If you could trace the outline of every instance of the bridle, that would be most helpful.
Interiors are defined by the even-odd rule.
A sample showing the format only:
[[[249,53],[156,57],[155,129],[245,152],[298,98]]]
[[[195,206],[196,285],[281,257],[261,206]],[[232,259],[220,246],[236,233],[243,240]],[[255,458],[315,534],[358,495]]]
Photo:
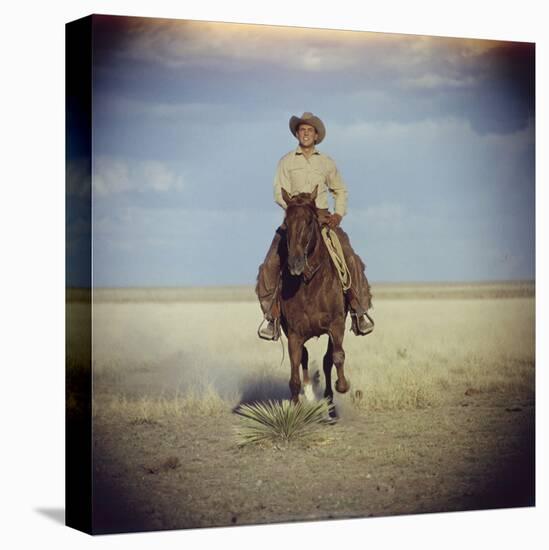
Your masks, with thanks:
[[[319,268],[321,264],[320,262],[311,273],[311,268],[308,262],[310,244],[314,234],[315,234],[314,224],[316,223],[314,217],[311,223],[310,222],[311,229],[305,250],[305,265],[308,271],[309,271],[309,275],[307,275],[307,279],[311,279]],[[318,243],[318,235],[317,237],[317,245]]]
[[[315,229],[314,224],[318,223],[316,217],[316,209],[311,205],[304,204],[302,205],[291,205],[296,206],[307,207],[312,211],[313,215],[312,219],[308,225],[310,228],[309,234],[305,248],[304,256],[306,269],[303,274],[306,282],[310,281],[321,266],[322,262],[320,262],[316,267],[312,268],[311,267],[308,260],[309,258],[309,253],[310,245],[312,240],[315,235]],[[290,244],[287,238],[288,253]],[[318,236],[317,234],[317,247],[318,245]]]

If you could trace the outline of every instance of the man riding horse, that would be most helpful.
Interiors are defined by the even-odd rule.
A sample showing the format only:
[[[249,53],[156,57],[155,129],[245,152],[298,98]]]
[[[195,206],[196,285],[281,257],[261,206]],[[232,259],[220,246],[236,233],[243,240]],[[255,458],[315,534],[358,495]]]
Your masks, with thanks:
[[[301,117],[292,116],[289,123],[291,133],[296,137],[299,143],[298,147],[284,156],[279,162],[274,181],[274,199],[285,210],[287,205],[283,197],[283,190],[291,196],[301,193],[311,193],[317,189],[315,203],[317,207],[319,223],[327,226],[337,234],[350,275],[351,285],[345,293],[352,319],[352,330],[357,335],[365,335],[372,332],[374,325],[367,313],[371,306],[370,287],[364,272],[365,267],[362,261],[352,248],[347,235],[340,227],[341,220],[346,213],[347,201],[347,190],[334,162],[331,158],[317,150],[316,145],[322,142],[326,134],[325,127],[321,119],[306,111]],[[277,340],[280,334],[280,313],[279,298],[281,269],[286,261],[287,251],[285,241],[285,227],[284,222],[278,229],[263,263],[259,268],[256,291],[267,325],[260,327],[258,334],[262,339]],[[335,204],[334,213],[330,213],[328,207],[328,190],[333,195]]]

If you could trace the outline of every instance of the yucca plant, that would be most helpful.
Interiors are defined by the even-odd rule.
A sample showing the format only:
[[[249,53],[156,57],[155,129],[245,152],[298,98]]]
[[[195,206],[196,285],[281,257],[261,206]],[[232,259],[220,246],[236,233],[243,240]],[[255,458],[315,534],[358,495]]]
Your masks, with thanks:
[[[311,436],[320,424],[330,422],[330,409],[334,406],[324,399],[317,402],[300,402],[296,404],[286,400],[281,402],[271,401],[241,405],[236,411],[242,418],[243,423],[238,432],[240,446],[267,441],[273,443],[284,443],[301,438]]]

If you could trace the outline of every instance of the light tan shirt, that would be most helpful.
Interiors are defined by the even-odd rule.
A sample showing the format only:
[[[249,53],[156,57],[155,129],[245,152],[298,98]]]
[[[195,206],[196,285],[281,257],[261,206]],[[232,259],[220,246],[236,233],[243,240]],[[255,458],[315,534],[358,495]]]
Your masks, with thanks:
[[[338,171],[334,161],[328,156],[315,150],[311,156],[307,159],[299,147],[287,154],[279,161],[274,181],[274,194],[275,202],[285,209],[286,205],[282,197],[282,187],[291,195],[303,192],[311,193],[317,185],[318,191],[316,202],[318,208],[328,209],[328,190],[333,194],[335,202],[335,213],[345,216],[347,209],[347,189]]]

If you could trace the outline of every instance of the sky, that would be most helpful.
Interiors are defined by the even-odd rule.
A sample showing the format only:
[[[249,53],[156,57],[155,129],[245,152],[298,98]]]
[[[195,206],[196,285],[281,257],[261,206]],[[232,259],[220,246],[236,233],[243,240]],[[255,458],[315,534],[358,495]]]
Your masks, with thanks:
[[[535,279],[535,198],[534,45],[526,43],[160,19],[93,16],[93,156],[92,161],[93,285],[97,287],[252,285],[284,211],[274,203],[272,181],[279,158],[298,145],[287,127],[290,117],[310,110],[324,121],[328,133],[318,149],[334,159],[349,191],[348,213],[341,224],[366,265],[370,282],[470,281]],[[89,200],[82,155],[75,146],[69,157],[69,202],[75,214],[68,217],[74,255],[82,248],[86,224],[78,216],[79,206]],[[70,285],[81,284],[76,275]]]

